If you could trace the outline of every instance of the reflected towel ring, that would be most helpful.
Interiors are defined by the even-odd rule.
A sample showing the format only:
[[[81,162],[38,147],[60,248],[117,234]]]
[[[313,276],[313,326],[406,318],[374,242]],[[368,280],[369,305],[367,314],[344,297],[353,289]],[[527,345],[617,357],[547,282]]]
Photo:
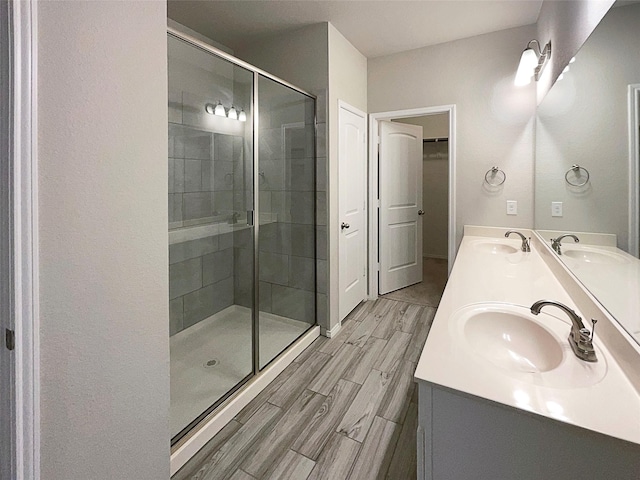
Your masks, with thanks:
[[[505,182],[506,178],[506,174],[496,166],[494,166],[486,172],[485,177],[485,182],[491,186],[496,187],[501,185]]]
[[[586,185],[589,181],[590,175],[587,169],[581,166],[574,164],[565,174],[565,181],[570,185],[576,187],[581,187]],[[569,175],[572,171],[577,179],[585,175],[586,179],[581,183],[579,182],[575,183],[569,180]],[[580,171],[584,171],[584,174],[581,174]]]

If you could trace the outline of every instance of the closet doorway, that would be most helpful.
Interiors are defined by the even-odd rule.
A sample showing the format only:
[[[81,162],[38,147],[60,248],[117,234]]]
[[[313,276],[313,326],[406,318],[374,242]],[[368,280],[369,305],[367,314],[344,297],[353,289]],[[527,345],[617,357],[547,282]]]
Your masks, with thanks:
[[[379,113],[370,115],[370,132],[377,132],[370,145],[371,151],[370,178],[371,205],[384,205],[384,183],[382,150],[380,146],[380,128],[383,122],[394,122],[422,127],[422,210],[421,235],[422,265],[423,277],[431,270],[445,268],[449,273],[455,257],[455,117],[455,105],[448,106]],[[369,289],[369,298],[375,298],[382,293],[380,284],[382,252],[380,248],[384,243],[384,229],[381,223],[381,211],[375,208],[370,213],[371,234],[370,241],[370,271],[380,273],[370,276]]]

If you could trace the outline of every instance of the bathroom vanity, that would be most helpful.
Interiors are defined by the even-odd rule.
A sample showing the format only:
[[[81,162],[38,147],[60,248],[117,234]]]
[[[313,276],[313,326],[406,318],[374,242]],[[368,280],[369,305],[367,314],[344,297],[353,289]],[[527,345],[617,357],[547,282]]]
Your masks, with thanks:
[[[640,360],[640,348],[610,315],[572,275],[541,237],[529,230],[518,230],[531,239],[531,252],[522,252],[520,239],[504,238],[507,228],[467,227],[458,255],[415,373],[419,388],[418,475],[419,480],[479,480],[602,479],[631,480],[640,478],[640,376],[636,370]],[[542,299],[561,303],[576,311],[588,329],[593,330],[591,318],[598,320],[593,341],[597,362],[587,362],[576,357],[568,339],[573,324],[565,311],[546,305],[537,316],[531,313],[531,305]]]

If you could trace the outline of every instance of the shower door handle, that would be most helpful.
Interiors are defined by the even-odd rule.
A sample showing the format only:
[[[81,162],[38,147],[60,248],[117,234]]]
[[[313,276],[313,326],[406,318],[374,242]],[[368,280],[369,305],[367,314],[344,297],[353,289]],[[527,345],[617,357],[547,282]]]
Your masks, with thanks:
[[[248,210],[247,213],[247,225],[252,226],[254,226],[254,211],[252,210]]]

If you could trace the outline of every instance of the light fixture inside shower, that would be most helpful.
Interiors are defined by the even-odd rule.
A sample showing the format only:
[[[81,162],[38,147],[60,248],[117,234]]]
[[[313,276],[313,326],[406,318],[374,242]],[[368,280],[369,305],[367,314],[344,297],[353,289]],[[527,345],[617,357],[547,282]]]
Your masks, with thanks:
[[[225,109],[221,103],[222,102],[218,102],[215,108],[214,113],[215,115],[220,116],[226,116],[226,114]]]
[[[238,120],[245,123],[247,119],[246,114],[242,108],[239,113],[233,104],[227,111],[220,101],[215,106],[211,103],[205,103],[205,110],[208,114],[213,115],[219,116],[226,117],[233,120]]]

